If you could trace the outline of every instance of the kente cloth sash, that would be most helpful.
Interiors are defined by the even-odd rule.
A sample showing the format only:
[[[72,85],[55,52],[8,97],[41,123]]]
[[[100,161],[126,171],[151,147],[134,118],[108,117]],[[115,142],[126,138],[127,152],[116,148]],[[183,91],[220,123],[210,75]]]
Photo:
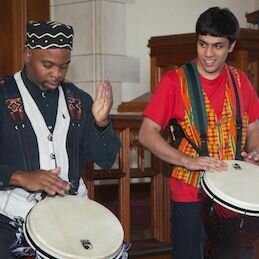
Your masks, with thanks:
[[[206,94],[202,88],[202,90],[207,118],[207,136],[208,156],[215,157],[221,160],[235,159],[236,147],[236,142],[237,136],[235,116],[236,115],[235,106],[236,102],[231,79],[228,73],[228,77],[226,81],[225,95],[223,109],[221,119],[218,118]],[[181,67],[176,70],[178,74],[181,87],[181,91],[184,107],[184,119],[178,122],[187,137],[182,139],[179,144],[178,149],[191,157],[198,157],[199,155],[192,145],[187,139],[190,139],[196,146],[201,147],[201,141],[199,132],[194,122],[193,110],[196,107],[192,107],[190,94],[188,88],[188,83],[184,69]],[[171,176],[195,187],[199,187],[201,172],[199,171],[191,171],[179,166],[174,166]],[[248,116],[246,112],[242,112],[241,116],[243,124],[241,146],[243,148],[245,143],[248,121]],[[238,72],[235,70],[234,76],[239,90],[240,87],[240,80]],[[234,70],[231,66],[231,71]],[[240,90],[239,95],[240,97]]]
[[[14,76],[16,83],[22,98],[25,112],[30,121],[36,136],[38,144],[40,169],[48,170],[60,167],[61,172],[59,176],[64,180],[68,181],[68,156],[66,148],[66,143],[68,131],[70,123],[70,116],[67,107],[66,101],[63,90],[61,86],[58,87],[59,93],[58,107],[55,127],[52,135],[49,130],[42,115],[33,99],[25,86],[21,77],[21,72],[17,72]],[[20,216],[24,218],[32,207],[36,204],[37,201],[41,199],[41,192],[36,192],[32,193],[20,188],[14,188],[9,190],[0,191],[0,213],[12,218],[16,216]],[[80,179],[78,193],[78,195],[82,196],[86,195],[86,187],[82,179]]]

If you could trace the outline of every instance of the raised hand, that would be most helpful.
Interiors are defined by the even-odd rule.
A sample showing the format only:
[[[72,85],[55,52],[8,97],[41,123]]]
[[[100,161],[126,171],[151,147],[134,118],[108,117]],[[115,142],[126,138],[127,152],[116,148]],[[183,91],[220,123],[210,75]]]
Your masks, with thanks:
[[[92,106],[92,111],[96,124],[101,127],[105,127],[109,122],[109,114],[113,103],[113,99],[112,88],[110,83],[107,79],[103,82],[99,83],[97,87],[96,93],[96,97]]]

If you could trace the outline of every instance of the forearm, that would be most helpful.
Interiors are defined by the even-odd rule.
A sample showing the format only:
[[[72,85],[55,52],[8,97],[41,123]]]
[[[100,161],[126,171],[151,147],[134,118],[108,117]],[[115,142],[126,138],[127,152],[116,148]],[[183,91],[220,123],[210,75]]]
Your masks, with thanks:
[[[148,118],[144,118],[142,125],[139,132],[139,141],[142,145],[148,149],[155,155],[165,162],[175,165],[180,166],[192,171],[202,170],[213,171],[221,171],[225,170],[227,165],[222,161],[219,160],[212,157],[207,156],[193,157],[195,158],[190,157],[171,146],[160,134],[161,127],[156,123]]]
[[[23,187],[23,181],[25,172],[23,171],[18,170],[14,172],[11,177],[9,182],[11,186],[22,187]]]
[[[255,151],[259,153],[259,132],[257,133],[251,134],[254,136],[250,136],[248,140],[247,141],[246,146],[245,148],[247,152],[251,152]]]
[[[140,143],[148,149],[155,155],[162,160],[173,165],[184,166],[185,162],[188,157],[188,156],[174,148],[162,138],[158,137],[155,137],[147,141]]]
[[[111,122],[104,130],[99,130],[94,125],[90,131],[89,130],[90,135],[87,136],[85,141],[84,148],[84,158],[85,160],[95,162],[99,166],[103,168],[110,168],[113,164],[115,160],[117,154],[120,148],[121,144],[119,139],[112,127],[112,126]]]
[[[140,143],[146,148],[149,150],[156,156],[162,160],[168,163],[176,165],[183,166],[186,162],[186,158],[187,160],[188,156],[171,146],[161,135],[159,131],[159,128],[154,127],[150,127],[150,125],[146,124],[146,120],[142,125],[141,129],[140,129],[138,138]]]
[[[245,147],[245,151],[248,152],[253,152],[255,151],[259,153],[259,127],[258,120],[253,123],[249,125],[248,130],[247,138]]]

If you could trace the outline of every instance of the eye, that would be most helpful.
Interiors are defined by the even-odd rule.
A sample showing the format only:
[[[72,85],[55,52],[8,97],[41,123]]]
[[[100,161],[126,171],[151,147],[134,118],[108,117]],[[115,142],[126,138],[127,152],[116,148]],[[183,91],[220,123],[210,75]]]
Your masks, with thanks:
[[[223,45],[221,44],[216,44],[215,47],[217,49],[222,49],[223,47]]]
[[[206,43],[201,41],[200,40],[199,45],[203,48],[207,47],[206,46]]]
[[[53,64],[49,62],[43,62],[43,66],[48,69],[52,68]]]
[[[68,64],[61,66],[62,71],[63,70],[67,70],[68,68]]]

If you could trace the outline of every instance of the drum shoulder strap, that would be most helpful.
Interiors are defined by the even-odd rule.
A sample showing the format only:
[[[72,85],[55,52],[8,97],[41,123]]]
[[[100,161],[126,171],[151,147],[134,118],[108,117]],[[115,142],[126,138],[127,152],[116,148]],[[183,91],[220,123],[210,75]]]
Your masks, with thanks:
[[[238,72],[232,67],[228,66],[228,69],[233,87],[236,101],[236,130],[237,134],[236,149],[235,159],[238,160],[243,160],[242,155],[241,157],[242,138],[242,134],[243,124],[241,116],[241,107],[239,93],[236,81],[234,76],[235,75],[233,74]]]
[[[197,128],[200,135],[201,143],[201,150],[200,155],[203,156],[207,156],[208,154],[207,139],[207,125],[208,125],[206,109],[205,108],[205,103],[201,85],[196,65],[192,62],[187,64],[183,65],[183,68],[185,72],[187,79],[188,85],[188,89],[190,96],[192,107],[194,119],[194,122]]]
[[[193,114],[194,118],[194,122],[197,128],[200,135],[201,143],[201,147],[198,147],[192,140],[187,137],[181,127],[175,119],[171,120],[170,125],[171,130],[174,140],[174,146],[177,147],[180,143],[182,138],[186,138],[188,141],[200,156],[208,156],[207,138],[207,134],[206,134],[208,122],[207,121],[207,117],[204,100],[201,84],[199,78],[198,72],[195,64],[192,61],[191,63],[185,64],[182,67],[185,73],[187,79],[188,87],[188,91],[190,96],[192,107]]]
[[[196,152],[200,155],[202,154],[202,150],[187,136],[185,134],[182,128],[179,123],[178,123],[176,119],[172,119],[169,124],[171,133],[172,135],[173,141],[172,146],[176,148],[178,148],[183,138],[187,139],[187,140],[192,146]]]

